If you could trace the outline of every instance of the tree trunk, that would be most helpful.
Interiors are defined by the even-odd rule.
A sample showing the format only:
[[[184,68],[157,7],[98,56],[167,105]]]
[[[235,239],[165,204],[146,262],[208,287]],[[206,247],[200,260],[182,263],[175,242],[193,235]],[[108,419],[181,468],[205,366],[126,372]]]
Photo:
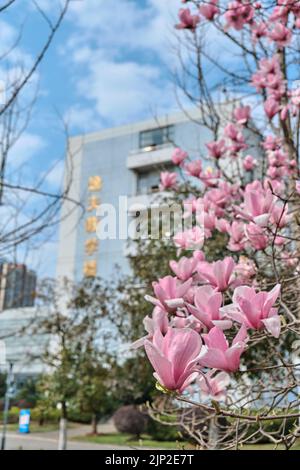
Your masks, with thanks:
[[[209,450],[217,450],[218,448],[218,441],[219,435],[217,423],[217,418],[215,417],[210,420],[209,431],[209,439],[208,443],[209,447]]]
[[[66,450],[67,448],[67,407],[65,402],[62,402],[62,410],[60,422],[59,427],[59,437],[58,450]]]
[[[98,421],[97,414],[93,414],[92,417],[92,433],[93,435],[97,435],[98,433]]]

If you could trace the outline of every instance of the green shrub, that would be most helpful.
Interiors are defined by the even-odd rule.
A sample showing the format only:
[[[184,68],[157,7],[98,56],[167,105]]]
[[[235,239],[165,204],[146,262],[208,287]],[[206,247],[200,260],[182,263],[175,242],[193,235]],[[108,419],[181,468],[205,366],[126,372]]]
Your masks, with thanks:
[[[49,408],[45,409],[41,407],[37,407],[31,410],[31,420],[38,422],[41,424],[48,423],[55,423],[59,421],[60,417],[60,410],[53,408]]]
[[[283,427],[283,421],[276,419],[268,421],[261,423],[263,430],[267,433],[273,434],[287,435],[294,429],[297,424],[298,418],[287,418]],[[250,436],[259,430],[259,423],[251,423],[248,428],[247,432],[247,436]],[[255,435],[256,442],[261,443],[269,443],[270,441],[267,436],[258,433],[256,437]]]
[[[152,419],[150,419],[147,428],[147,432],[154,440],[161,441],[174,441],[182,440],[182,438],[177,426],[175,425],[165,425]]]
[[[14,424],[19,422],[19,417],[20,409],[17,407],[11,407],[11,409],[9,411],[8,417],[8,421],[10,424]]]
[[[127,433],[137,437],[141,437],[139,436],[146,431],[149,418],[147,414],[141,411],[140,407],[133,405],[128,405],[120,408],[116,411],[113,417],[114,423],[118,431],[122,433]]]
[[[91,413],[85,412],[83,412],[77,409],[72,409],[72,408],[68,410],[68,419],[72,422],[80,423],[85,424],[90,424],[92,419],[92,417]]]

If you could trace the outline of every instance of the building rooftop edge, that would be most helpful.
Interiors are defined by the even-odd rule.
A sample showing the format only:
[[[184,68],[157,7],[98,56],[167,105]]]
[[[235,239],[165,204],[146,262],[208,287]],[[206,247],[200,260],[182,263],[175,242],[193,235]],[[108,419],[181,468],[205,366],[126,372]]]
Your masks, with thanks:
[[[165,126],[187,121],[194,119],[196,120],[200,115],[200,111],[197,109],[191,109],[193,110],[179,111],[162,115],[145,120],[138,121],[128,124],[109,128],[105,128],[99,131],[83,134],[74,135],[69,137],[69,142],[75,143],[80,141],[89,142],[103,140],[137,132],[150,129],[152,127]]]

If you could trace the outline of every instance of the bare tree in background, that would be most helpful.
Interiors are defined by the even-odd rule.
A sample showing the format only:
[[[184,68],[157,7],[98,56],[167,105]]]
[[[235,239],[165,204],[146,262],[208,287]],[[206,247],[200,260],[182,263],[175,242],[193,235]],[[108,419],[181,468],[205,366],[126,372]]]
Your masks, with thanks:
[[[55,192],[50,192],[45,185],[47,175],[53,168],[48,169],[34,184],[28,184],[23,174],[21,165],[10,169],[11,157],[11,151],[29,125],[34,106],[38,97],[38,88],[35,75],[42,61],[47,60],[47,53],[54,39],[66,16],[71,0],[63,1],[60,8],[55,14],[48,15],[46,11],[41,7],[38,1],[32,0],[33,14],[40,16],[44,24],[46,35],[44,40],[39,46],[39,50],[29,65],[21,60],[16,63],[12,72],[10,59],[22,45],[22,26],[15,43],[2,52],[0,59],[0,68],[6,71],[2,86],[2,102],[0,106],[0,200],[2,216],[0,226],[0,258],[14,256],[18,247],[32,241],[32,247],[44,242],[48,229],[56,225],[60,220],[60,210],[62,201],[67,199],[74,203],[74,208],[78,206],[79,201],[69,199],[69,191],[72,179],[72,167],[66,169],[66,177],[63,187]],[[0,15],[4,16],[17,7],[17,0],[7,2],[0,7]],[[68,137],[68,131],[65,126],[66,142]],[[72,158],[68,158],[68,162],[72,162]]]

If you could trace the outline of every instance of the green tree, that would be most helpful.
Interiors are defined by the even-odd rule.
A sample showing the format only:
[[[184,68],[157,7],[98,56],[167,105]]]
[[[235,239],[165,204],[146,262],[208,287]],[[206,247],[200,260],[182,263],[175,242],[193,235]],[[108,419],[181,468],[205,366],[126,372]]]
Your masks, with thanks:
[[[6,375],[2,373],[0,373],[0,399],[3,399],[5,395],[6,389]]]
[[[66,432],[69,406],[76,406],[76,400],[80,399],[81,407],[89,410],[94,415],[102,411],[100,401],[105,399],[103,394],[106,381],[100,381],[100,377],[103,378],[104,368],[100,369],[101,359],[101,348],[105,346],[106,337],[101,328],[103,319],[107,317],[108,290],[102,281],[98,280],[86,280],[79,284],[75,285],[65,280],[63,284],[52,281],[45,281],[40,291],[39,299],[44,308],[48,305],[49,313],[37,326],[40,331],[50,336],[51,340],[42,357],[49,370],[49,374],[43,377],[39,388],[43,394],[43,399],[39,401],[41,407],[45,406],[56,407],[59,403],[60,411],[61,448],[66,448]],[[99,401],[94,407],[91,403],[93,399]],[[98,392],[100,399],[96,397]]]
[[[75,399],[76,404],[80,412],[88,414],[91,418],[92,430],[92,434],[97,435],[98,433],[98,423],[100,418],[104,418],[110,415],[114,410],[113,397],[111,383],[111,372],[109,360],[103,361],[104,357],[93,345],[87,348],[81,358],[78,374],[78,381],[79,387]]]
[[[38,379],[34,378],[28,378],[23,384],[17,392],[15,399],[15,400],[19,402],[19,404],[24,403],[26,406],[35,407],[39,397],[38,386]]]

